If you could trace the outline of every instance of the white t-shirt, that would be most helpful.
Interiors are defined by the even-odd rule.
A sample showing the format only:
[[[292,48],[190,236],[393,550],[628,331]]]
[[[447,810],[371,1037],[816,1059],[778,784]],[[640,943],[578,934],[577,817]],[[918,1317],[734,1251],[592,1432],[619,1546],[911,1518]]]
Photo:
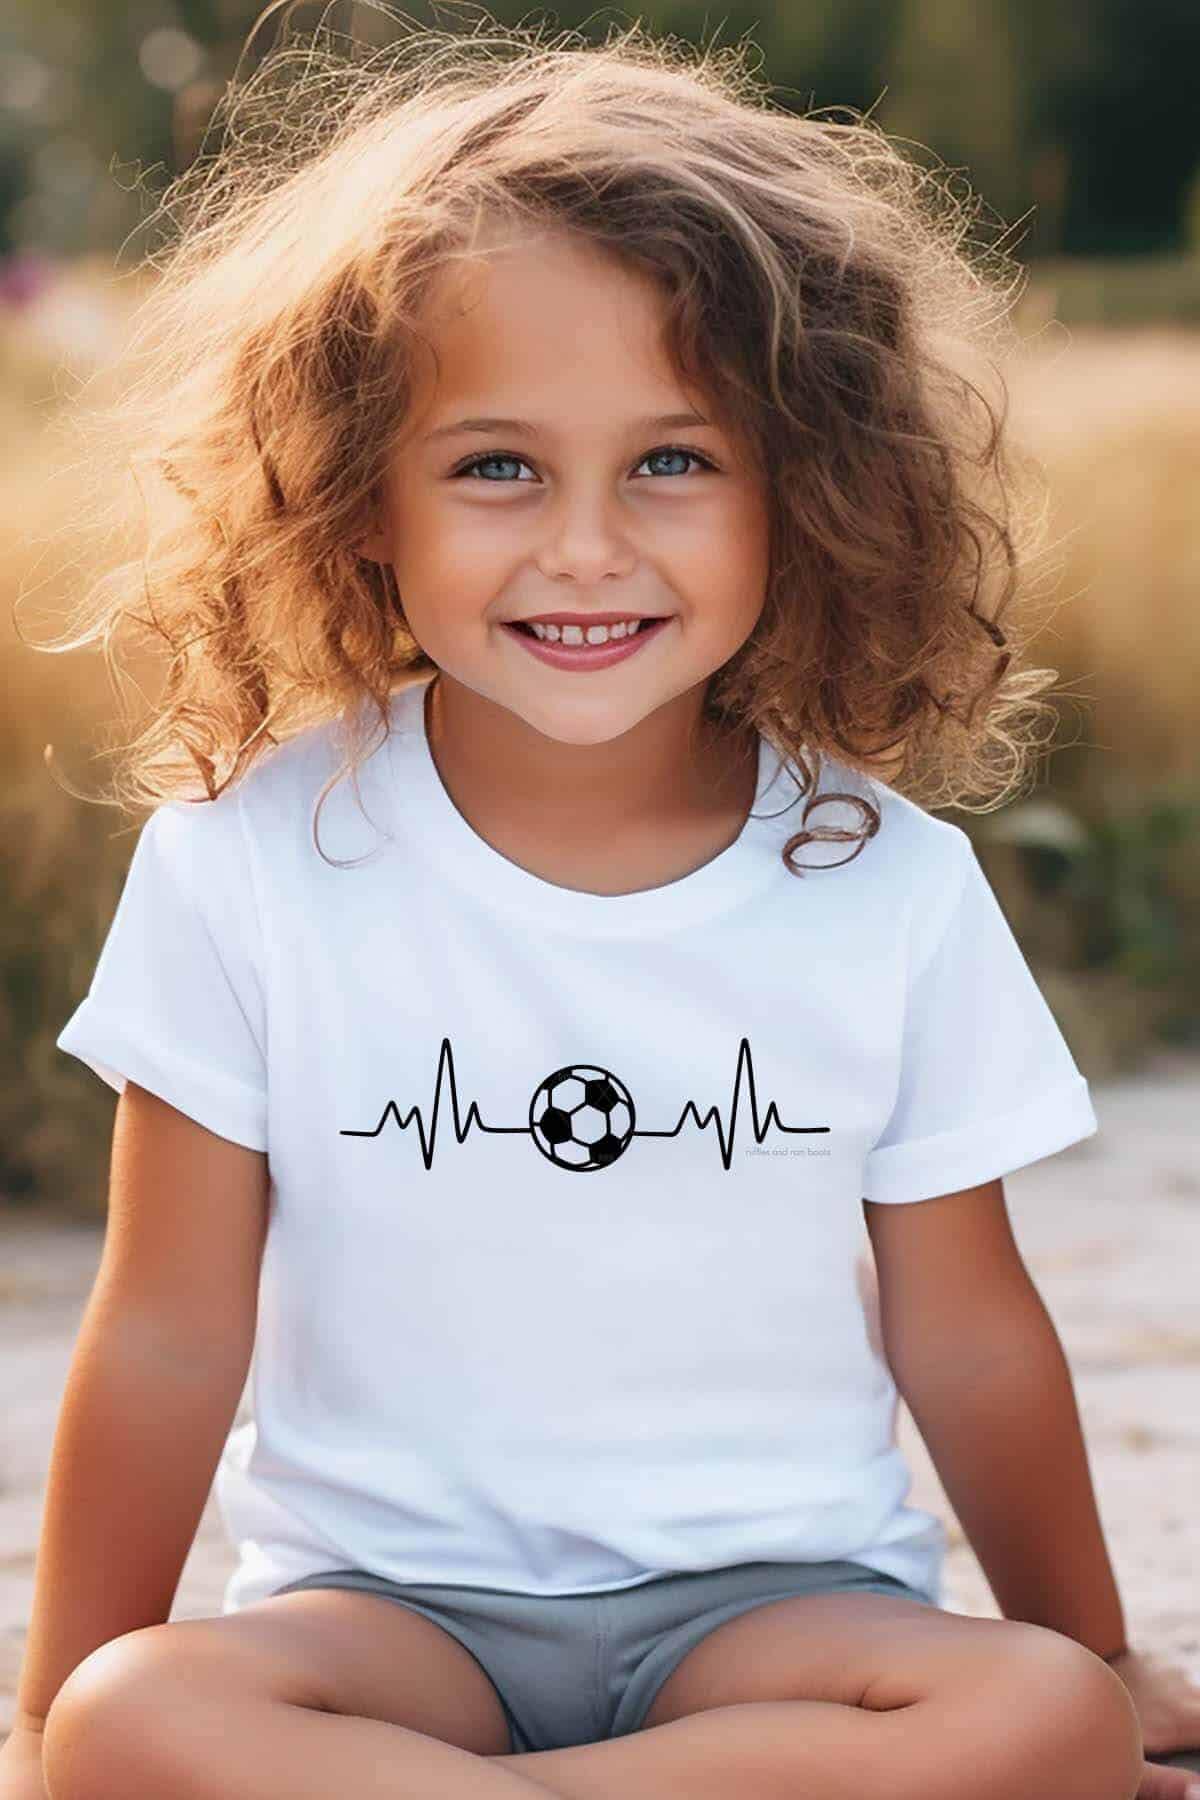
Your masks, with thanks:
[[[905,1504],[911,1475],[892,1434],[896,1388],[867,1331],[854,1265],[866,1240],[861,1200],[904,1204],[986,1182],[1089,1136],[1098,1128],[1087,1089],[963,831],[873,781],[882,828],[849,863],[845,844],[806,846],[802,879],[785,869],[779,849],[802,818],[794,774],[761,739],[755,812],[734,844],[685,878],[627,895],[599,895],[546,883],[490,846],[454,807],[429,752],[420,680],[392,695],[390,735],[358,773],[331,789],[318,824],[325,862],[313,842],[313,803],[342,760],[334,726],[320,726],[275,749],[215,803],[163,803],[144,824],[90,990],[56,1041],[119,1090],[127,1076],[226,1139],[267,1152],[272,1185],[252,1374],[253,1418],[231,1430],[216,1473],[216,1501],[239,1559],[223,1597],[230,1613],[316,1570],[356,1567],[402,1582],[446,1582],[554,1595],[633,1586],[658,1574],[752,1561],[854,1559],[939,1597],[945,1531],[935,1515]],[[819,785],[866,792],[865,778],[832,762]],[[818,806],[811,823],[856,824],[858,813],[840,802]]]

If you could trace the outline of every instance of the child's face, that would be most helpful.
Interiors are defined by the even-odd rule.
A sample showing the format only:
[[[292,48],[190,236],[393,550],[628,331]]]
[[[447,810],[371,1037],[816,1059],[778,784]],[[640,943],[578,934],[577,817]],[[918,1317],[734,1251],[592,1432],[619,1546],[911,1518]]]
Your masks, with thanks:
[[[713,414],[703,397],[683,390],[661,345],[661,303],[651,284],[587,247],[559,237],[510,238],[484,265],[444,273],[421,327],[441,358],[440,376],[428,358],[383,487],[376,534],[359,545],[363,553],[392,564],[407,619],[420,646],[447,675],[514,712],[543,734],[562,742],[599,743],[621,735],[662,705],[694,689],[698,708],[707,678],[742,646],[761,612],[767,575],[769,526],[764,483],[721,426],[645,423],[672,413]],[[586,656],[587,624],[639,615],[667,621],[627,654],[594,666],[552,666],[509,621],[565,613],[583,617]],[[526,421],[431,435],[470,417]]]

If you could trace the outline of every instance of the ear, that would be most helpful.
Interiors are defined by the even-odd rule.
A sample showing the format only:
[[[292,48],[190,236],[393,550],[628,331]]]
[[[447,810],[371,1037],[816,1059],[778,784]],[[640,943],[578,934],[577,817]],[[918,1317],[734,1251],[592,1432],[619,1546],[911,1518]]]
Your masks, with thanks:
[[[379,533],[355,543],[352,547],[356,554],[365,559],[382,564],[390,563],[391,559],[387,542]]]
[[[381,563],[390,563],[392,559],[390,541],[384,529],[384,522],[377,502],[372,507],[368,518],[366,531],[362,537],[354,541],[351,547],[361,557]]]

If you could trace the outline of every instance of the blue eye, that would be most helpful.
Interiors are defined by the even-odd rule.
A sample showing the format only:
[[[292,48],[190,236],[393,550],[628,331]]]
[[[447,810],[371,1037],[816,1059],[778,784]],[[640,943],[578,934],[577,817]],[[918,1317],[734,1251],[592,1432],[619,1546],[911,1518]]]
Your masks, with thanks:
[[[695,451],[679,446],[666,446],[649,452],[642,462],[647,462],[656,457],[666,457],[675,456],[684,458],[699,464],[701,468],[710,471],[715,470],[715,465]]]
[[[488,452],[474,457],[454,470],[451,478],[455,479],[470,475],[483,464],[502,462],[516,463],[529,467],[525,459],[512,452]],[[648,452],[638,467],[656,457],[672,456],[683,457],[695,462],[705,471],[715,471],[715,465],[699,453],[681,446],[665,446]],[[512,483],[494,482],[494,486]]]

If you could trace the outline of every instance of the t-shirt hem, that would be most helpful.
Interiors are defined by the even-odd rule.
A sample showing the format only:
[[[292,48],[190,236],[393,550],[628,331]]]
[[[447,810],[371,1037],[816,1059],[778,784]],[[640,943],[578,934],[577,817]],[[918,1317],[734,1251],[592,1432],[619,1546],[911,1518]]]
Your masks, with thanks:
[[[265,1096],[223,1074],[218,1075],[182,1055],[158,1045],[135,1040],[88,995],[56,1039],[56,1047],[80,1059],[119,1094],[129,1078],[216,1134],[249,1149],[264,1151],[268,1148]]]
[[[864,1168],[863,1197],[875,1204],[909,1203],[982,1184],[1055,1153],[1094,1134],[1099,1129],[1085,1077],[1078,1075],[1020,1108],[987,1121],[907,1143],[888,1146],[868,1154]]]

